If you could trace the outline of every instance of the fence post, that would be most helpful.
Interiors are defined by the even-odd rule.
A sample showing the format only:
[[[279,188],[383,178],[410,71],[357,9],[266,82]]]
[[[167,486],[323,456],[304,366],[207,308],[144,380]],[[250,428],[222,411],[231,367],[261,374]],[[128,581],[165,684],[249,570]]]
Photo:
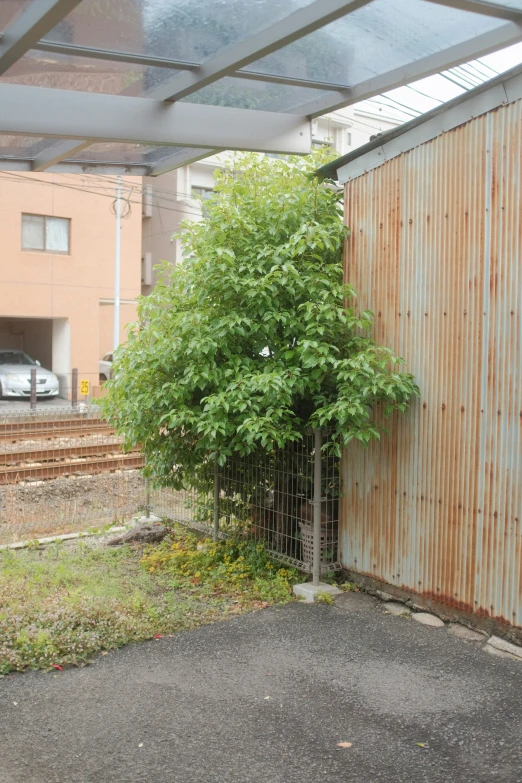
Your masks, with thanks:
[[[313,578],[312,583],[314,586],[318,586],[320,581],[321,565],[321,458],[322,434],[320,429],[314,429],[314,482],[313,505],[313,557],[312,574]]]
[[[77,407],[78,399],[78,369],[74,368],[72,371],[72,380],[71,399],[73,408]]]
[[[219,500],[220,496],[219,477],[219,467],[218,456],[216,453],[214,464],[214,492],[213,515],[213,538],[216,543],[219,537]]]
[[[30,405],[30,409],[33,410],[36,408],[37,398],[36,390],[37,388],[37,372],[35,367],[33,367],[30,372],[31,382]]]
[[[151,515],[151,500],[150,485],[150,481],[147,476],[145,479],[145,496],[146,494],[145,503],[145,513],[148,520]]]

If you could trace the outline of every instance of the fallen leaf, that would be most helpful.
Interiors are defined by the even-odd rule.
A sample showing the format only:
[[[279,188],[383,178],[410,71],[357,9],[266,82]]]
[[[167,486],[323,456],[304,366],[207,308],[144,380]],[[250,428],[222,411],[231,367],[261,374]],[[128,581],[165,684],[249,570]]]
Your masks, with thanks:
[[[109,654],[108,651],[103,651],[102,650],[101,655],[105,656]]]
[[[55,664],[51,664],[51,667],[56,669],[60,671],[64,671],[63,670],[62,666]]]
[[[416,744],[418,747],[428,749],[429,747],[429,745],[427,743],[421,742],[416,743]]]
[[[352,743],[350,742],[340,742],[339,744],[338,742],[338,747],[344,748],[348,748],[352,747]]]

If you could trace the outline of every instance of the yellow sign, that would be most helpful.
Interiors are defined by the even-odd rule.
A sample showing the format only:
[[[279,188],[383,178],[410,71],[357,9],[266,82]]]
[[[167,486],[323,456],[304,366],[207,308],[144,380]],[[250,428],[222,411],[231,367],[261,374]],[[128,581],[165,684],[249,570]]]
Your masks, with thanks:
[[[89,380],[81,380],[80,383],[80,391],[81,395],[85,396],[89,396],[90,384]]]

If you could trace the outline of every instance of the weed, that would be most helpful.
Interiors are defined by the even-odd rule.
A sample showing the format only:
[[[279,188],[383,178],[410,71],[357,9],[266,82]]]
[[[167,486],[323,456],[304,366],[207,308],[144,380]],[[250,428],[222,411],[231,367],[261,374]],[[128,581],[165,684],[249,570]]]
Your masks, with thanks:
[[[356,584],[355,584],[351,582],[345,582],[340,585],[339,584],[340,589],[346,592],[359,592],[359,589]]]
[[[167,576],[174,575],[178,583],[203,586],[215,595],[225,591],[247,600],[275,601],[279,602],[289,600],[292,585],[298,580],[298,572],[294,569],[276,567],[267,555],[263,545],[254,541],[231,539],[215,542],[208,539],[201,540],[197,535],[178,532],[174,541],[168,539],[160,545],[147,550],[142,561],[150,573],[159,572]]]
[[[316,594],[315,601],[317,603],[331,605],[335,603],[333,596],[329,593],[320,591]]]

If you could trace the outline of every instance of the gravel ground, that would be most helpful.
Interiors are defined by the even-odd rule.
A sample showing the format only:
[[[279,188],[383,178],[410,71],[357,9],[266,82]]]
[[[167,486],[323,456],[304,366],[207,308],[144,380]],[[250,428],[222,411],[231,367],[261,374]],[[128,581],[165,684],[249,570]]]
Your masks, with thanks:
[[[138,471],[128,470],[92,476],[76,477],[62,477],[52,480],[0,487],[0,544],[46,536],[87,530],[92,527],[101,527],[114,522],[120,523],[125,522],[144,509],[145,501],[145,481]],[[189,520],[190,516],[185,493],[164,490],[152,496],[160,504],[162,513],[172,518]]]
[[[110,435],[102,436],[96,433],[90,436],[53,438],[52,440],[36,439],[31,439],[20,441],[11,442],[3,441],[0,445],[0,461],[2,454],[14,452],[26,452],[34,450],[42,450],[46,449],[50,451],[68,447],[109,446],[118,445],[122,442],[122,438],[114,435]]]

